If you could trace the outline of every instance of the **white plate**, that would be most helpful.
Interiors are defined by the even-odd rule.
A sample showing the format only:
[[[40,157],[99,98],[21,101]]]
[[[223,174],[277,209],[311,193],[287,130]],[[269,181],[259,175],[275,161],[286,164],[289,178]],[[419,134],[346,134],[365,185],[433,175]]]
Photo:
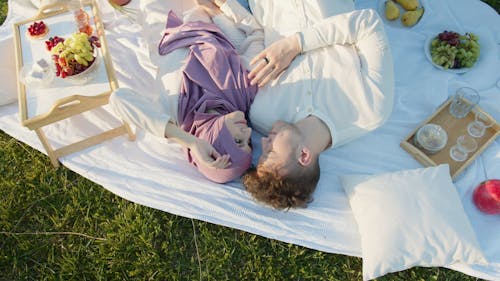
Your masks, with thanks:
[[[426,8],[426,0],[418,0],[419,4],[418,8],[423,7],[424,7],[424,12],[422,16],[416,24],[410,27],[404,26],[401,21],[401,17],[402,15],[406,10],[397,3],[396,2],[396,6],[400,9],[400,17],[394,20],[388,20],[385,16],[385,4],[386,0],[378,0],[378,5],[377,10],[380,16],[383,20],[385,24],[393,27],[409,29],[414,27],[418,25],[423,20],[426,15],[425,6]]]
[[[478,65],[479,62],[483,52],[483,46],[481,42],[481,37],[479,37],[478,44],[479,42],[480,48],[480,55],[474,65],[470,68],[465,68],[467,67],[456,69],[446,69],[440,65],[436,64],[432,61],[432,57],[430,51],[430,46],[432,41],[436,36],[437,38],[437,34],[435,35],[430,36],[425,40],[424,47],[424,51],[427,58],[431,63],[433,65],[437,68],[448,72],[456,73],[458,74],[467,72]],[[464,34],[465,33],[459,32],[460,34]],[[472,32],[476,34],[478,33]]]

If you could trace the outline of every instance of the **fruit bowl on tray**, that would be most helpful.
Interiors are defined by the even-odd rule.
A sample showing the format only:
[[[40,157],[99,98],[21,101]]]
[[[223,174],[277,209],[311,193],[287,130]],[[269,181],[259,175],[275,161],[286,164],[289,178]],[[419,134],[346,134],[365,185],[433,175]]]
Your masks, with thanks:
[[[427,38],[424,44],[424,49],[427,59],[436,67],[442,70],[455,73],[464,73],[470,70],[477,62],[480,56],[481,50],[479,42],[479,38],[475,33],[469,32],[463,34],[453,31],[445,30],[438,34]]]
[[[89,36],[85,33],[74,33],[69,37],[65,39],[57,36],[51,38],[45,42],[47,50],[51,53],[56,69],[55,73],[57,77],[59,77],[73,84],[80,85],[87,83],[95,77],[99,62],[98,52],[97,48],[101,47],[99,40],[96,36]]]
[[[69,82],[76,85],[82,85],[87,83],[94,79],[97,74],[97,71],[99,67],[99,60],[97,50],[95,48],[93,54],[94,60],[90,61],[88,66],[84,68],[81,72],[71,75],[66,76],[64,79]]]

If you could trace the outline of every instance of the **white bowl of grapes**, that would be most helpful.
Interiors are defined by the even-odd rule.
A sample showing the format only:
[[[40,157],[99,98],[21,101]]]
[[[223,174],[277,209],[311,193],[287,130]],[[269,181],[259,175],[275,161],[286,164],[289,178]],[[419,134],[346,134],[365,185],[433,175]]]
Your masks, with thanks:
[[[89,82],[95,77],[99,62],[97,48],[101,47],[98,37],[94,36],[89,36],[85,33],[73,33],[71,36],[65,39],[57,36],[52,37],[45,41],[47,50],[50,52],[55,65],[55,72],[56,76],[76,85],[81,85]]]
[[[436,36],[431,36],[425,41],[424,48],[426,56],[434,66],[440,69],[456,73],[464,73],[470,70],[475,65],[479,58],[480,54],[480,50],[479,37],[475,34],[471,32],[467,32],[463,34],[453,31],[445,30]]]

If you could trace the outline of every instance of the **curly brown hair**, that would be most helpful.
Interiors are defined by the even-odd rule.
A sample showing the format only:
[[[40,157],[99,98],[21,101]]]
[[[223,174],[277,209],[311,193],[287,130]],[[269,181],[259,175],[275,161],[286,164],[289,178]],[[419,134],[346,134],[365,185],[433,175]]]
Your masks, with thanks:
[[[296,168],[286,175],[279,175],[278,169],[266,170],[262,167],[252,168],[243,175],[242,182],[246,189],[256,200],[267,204],[277,209],[287,209],[300,207],[305,208],[308,203],[312,202],[312,196],[320,177],[320,169],[317,157],[309,167],[304,167]]]

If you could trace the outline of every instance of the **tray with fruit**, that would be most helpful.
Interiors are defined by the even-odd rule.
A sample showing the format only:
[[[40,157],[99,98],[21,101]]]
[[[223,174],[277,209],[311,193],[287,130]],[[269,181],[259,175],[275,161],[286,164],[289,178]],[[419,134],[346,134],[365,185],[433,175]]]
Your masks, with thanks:
[[[411,28],[419,23],[425,15],[425,0],[379,0],[377,9],[380,16],[387,25],[400,28]]]
[[[40,12],[35,17],[19,22],[14,25],[16,60],[19,81],[18,86],[19,101],[22,121],[25,126],[29,126],[44,115],[50,114],[55,110],[54,105],[73,96],[103,97],[103,103],[107,102],[107,97],[117,86],[115,75],[110,55],[107,49],[103,26],[98,17],[99,12],[98,7],[94,2],[86,2],[78,9],[60,4],[41,8]],[[86,25],[82,26],[80,20],[86,21]],[[82,111],[76,107],[74,112]]]
[[[110,55],[107,48],[105,33],[96,1],[79,0],[81,1],[57,1],[53,4],[42,6],[35,17],[14,24],[14,36],[16,64],[18,72],[18,98],[21,124],[27,128],[35,131],[51,161],[55,167],[59,166],[58,158],[84,149],[123,134],[128,134],[130,140],[134,140],[134,136],[127,124],[123,123],[118,127],[104,130],[98,134],[84,137],[78,141],[71,143],[60,143],[57,148],[53,147],[42,129],[46,126],[76,115],[100,108],[108,103],[110,93],[118,87]]]

